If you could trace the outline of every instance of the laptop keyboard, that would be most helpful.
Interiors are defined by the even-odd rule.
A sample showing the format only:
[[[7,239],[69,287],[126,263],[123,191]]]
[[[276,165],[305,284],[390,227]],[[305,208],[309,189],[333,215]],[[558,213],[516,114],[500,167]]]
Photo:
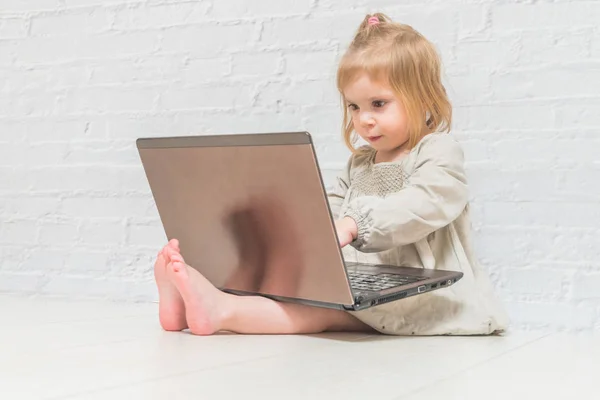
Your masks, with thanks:
[[[348,272],[349,278],[352,288],[360,290],[375,291],[379,291],[406,284],[423,280],[426,278],[407,275],[391,274],[387,273],[373,274],[354,272]]]

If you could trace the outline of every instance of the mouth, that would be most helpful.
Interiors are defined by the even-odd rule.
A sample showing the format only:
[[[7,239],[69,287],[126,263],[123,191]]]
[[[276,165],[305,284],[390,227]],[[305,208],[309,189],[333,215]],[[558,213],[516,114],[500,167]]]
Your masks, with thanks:
[[[382,138],[382,136],[373,136],[371,137],[367,137],[367,140],[370,142],[375,142]]]

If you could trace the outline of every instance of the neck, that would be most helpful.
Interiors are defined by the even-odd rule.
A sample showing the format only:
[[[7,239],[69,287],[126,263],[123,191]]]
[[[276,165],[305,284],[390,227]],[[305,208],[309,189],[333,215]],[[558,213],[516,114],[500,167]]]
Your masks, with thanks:
[[[402,145],[396,148],[389,150],[382,150],[376,151],[375,159],[375,163],[385,162],[389,162],[398,161],[405,157],[410,151],[408,148],[408,141]]]

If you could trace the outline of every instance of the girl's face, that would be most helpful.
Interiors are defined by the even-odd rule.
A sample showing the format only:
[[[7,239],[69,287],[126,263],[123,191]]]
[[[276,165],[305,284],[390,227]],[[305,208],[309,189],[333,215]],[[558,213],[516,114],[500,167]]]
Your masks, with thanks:
[[[393,161],[406,152],[409,140],[407,117],[405,108],[390,86],[386,82],[374,81],[365,73],[361,73],[354,81],[347,85],[343,93],[347,106],[352,117],[352,121],[355,131],[377,151],[377,161]]]

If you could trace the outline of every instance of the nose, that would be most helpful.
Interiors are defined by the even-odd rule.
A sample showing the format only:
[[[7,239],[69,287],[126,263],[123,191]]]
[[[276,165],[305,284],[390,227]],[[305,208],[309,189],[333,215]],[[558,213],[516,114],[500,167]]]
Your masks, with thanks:
[[[374,125],[375,122],[373,117],[371,113],[369,112],[365,112],[361,111],[359,115],[359,121],[361,125],[365,126],[369,126]]]

